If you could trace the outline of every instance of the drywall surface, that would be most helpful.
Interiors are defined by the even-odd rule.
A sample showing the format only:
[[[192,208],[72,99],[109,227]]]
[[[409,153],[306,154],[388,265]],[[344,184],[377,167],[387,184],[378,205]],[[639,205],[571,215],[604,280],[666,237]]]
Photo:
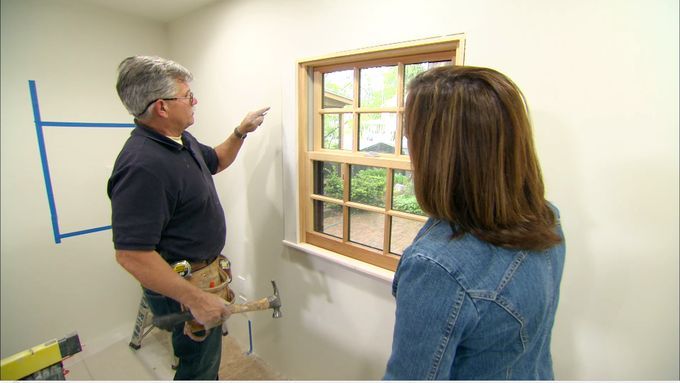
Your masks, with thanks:
[[[223,140],[246,112],[267,104],[273,107],[261,129],[248,137],[238,161],[216,180],[229,223],[227,252],[233,256],[235,272],[244,274],[234,285],[247,297],[269,294],[269,279],[276,279],[283,295],[284,317],[274,321],[266,313],[233,320],[232,331],[247,339],[246,318],[253,323],[254,351],[283,374],[294,379],[380,379],[390,352],[394,307],[390,284],[281,246],[281,239],[296,240],[296,61],[331,53],[416,39],[459,33],[467,34],[465,64],[492,67],[509,75],[523,90],[531,108],[538,151],[547,186],[547,197],[561,209],[568,250],[561,302],[554,332],[553,353],[557,378],[571,380],[625,379],[678,379],[678,3],[674,1],[475,1],[303,1],[233,0],[209,6],[169,25],[171,53],[195,72],[194,90],[200,101],[194,134],[208,142]]]
[[[274,320],[268,312],[233,316],[229,330],[247,345],[250,320],[254,351],[288,378],[324,380],[380,379],[390,352],[394,310],[390,283],[283,246],[282,240],[296,240],[297,115],[296,61],[347,50],[456,33],[466,33],[466,65],[490,66],[509,75],[524,92],[532,112],[536,142],[549,198],[561,209],[568,254],[553,342],[555,373],[562,380],[636,380],[679,379],[678,372],[678,173],[678,2],[673,0],[641,1],[599,0],[562,3],[533,0],[501,1],[428,0],[416,3],[399,0],[358,1],[236,0],[217,2],[166,25],[124,15],[77,0],[1,0],[1,184],[1,357],[77,330],[88,352],[130,335],[140,293],[138,284],[114,262],[110,230],[75,236],[56,244],[27,80],[36,81],[42,119],[53,121],[130,122],[114,91],[116,65],[132,54],[166,55],[189,67],[196,75],[192,87],[199,101],[192,133],[204,143],[214,145],[225,139],[248,111],[267,105],[273,107],[261,129],[248,137],[236,163],[214,179],[228,220],[226,255],[233,259],[234,287],[246,300],[271,294],[270,280],[276,280],[283,299],[283,318]],[[117,152],[124,138],[122,131],[46,129],[44,136],[60,226],[66,232],[108,225],[105,184],[109,171],[105,158]]]
[[[119,14],[78,1],[2,0],[1,43],[1,207],[1,324],[2,358],[55,338],[60,339],[73,331],[77,332],[86,348],[83,352],[94,352],[116,338],[130,337],[141,293],[139,286],[115,261],[110,230],[66,238],[58,244],[55,240],[43,169],[28,81],[35,80],[41,118],[46,121],[132,123],[132,118],[125,111],[116,94],[115,87],[117,65],[125,57],[140,53],[167,54],[167,40],[161,24]],[[107,129],[44,127],[45,160],[51,171],[51,183],[61,232],[72,232],[110,225],[110,208],[106,192],[106,182],[118,151],[129,133],[130,129]]]

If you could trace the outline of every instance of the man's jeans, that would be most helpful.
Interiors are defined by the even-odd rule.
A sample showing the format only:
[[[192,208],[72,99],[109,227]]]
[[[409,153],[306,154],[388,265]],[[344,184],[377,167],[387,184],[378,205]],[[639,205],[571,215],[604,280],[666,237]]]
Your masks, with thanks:
[[[183,333],[184,323],[181,323],[174,328],[172,332],[172,343],[174,351],[174,355],[179,358],[179,363],[174,378],[176,380],[217,380],[221,357],[222,336],[220,327],[214,328],[206,339],[201,342],[194,341]],[[155,316],[160,316],[181,311],[180,304],[174,300],[147,289],[143,287],[143,292],[149,307]],[[197,335],[202,335],[202,333],[197,333]]]

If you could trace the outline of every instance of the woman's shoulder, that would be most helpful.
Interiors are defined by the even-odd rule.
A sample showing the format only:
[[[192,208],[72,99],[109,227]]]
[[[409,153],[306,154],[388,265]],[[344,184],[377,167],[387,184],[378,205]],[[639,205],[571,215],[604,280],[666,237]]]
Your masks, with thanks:
[[[474,257],[489,251],[488,247],[482,244],[472,236],[467,234],[461,236],[455,237],[450,224],[446,221],[430,218],[425,224],[416,237],[412,245],[408,247],[404,253],[403,257],[417,257],[435,262],[443,266],[448,270],[453,271],[466,263],[468,257]]]
[[[496,283],[516,257],[519,250],[503,249],[480,240],[469,233],[454,237],[451,225],[445,221],[429,219],[412,244],[404,253],[403,257],[414,262],[422,261],[433,262],[441,266],[467,288],[481,288],[489,282]]]

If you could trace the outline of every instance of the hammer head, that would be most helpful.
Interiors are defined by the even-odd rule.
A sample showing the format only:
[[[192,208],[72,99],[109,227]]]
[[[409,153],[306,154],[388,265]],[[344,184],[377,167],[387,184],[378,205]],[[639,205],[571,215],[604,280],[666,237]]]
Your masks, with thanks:
[[[270,301],[270,306],[273,310],[273,314],[272,317],[275,318],[281,318],[282,314],[280,309],[281,305],[281,302],[279,292],[277,287],[275,281],[271,281],[273,287],[274,293],[274,295],[270,298],[274,298]]]

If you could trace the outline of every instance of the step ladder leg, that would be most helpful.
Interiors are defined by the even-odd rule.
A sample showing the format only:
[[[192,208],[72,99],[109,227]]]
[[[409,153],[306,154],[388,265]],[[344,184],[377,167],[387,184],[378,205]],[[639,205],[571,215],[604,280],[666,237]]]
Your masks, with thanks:
[[[135,325],[129,346],[137,351],[141,346],[141,342],[146,335],[153,329],[152,319],[153,315],[147,303],[146,299],[144,295],[142,295],[135,324]]]
[[[135,325],[129,346],[130,347],[136,350],[140,349],[142,340],[154,327],[152,322],[153,318],[153,314],[150,309],[144,295],[142,295],[135,324]],[[171,367],[175,371],[179,364],[179,358],[173,354],[172,356]]]

